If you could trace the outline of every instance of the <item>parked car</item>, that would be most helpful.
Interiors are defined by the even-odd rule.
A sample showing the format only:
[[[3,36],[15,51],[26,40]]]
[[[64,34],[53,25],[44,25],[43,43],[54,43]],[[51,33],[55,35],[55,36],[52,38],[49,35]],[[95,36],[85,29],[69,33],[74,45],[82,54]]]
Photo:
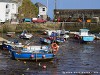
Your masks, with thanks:
[[[30,18],[23,18],[23,22],[32,22],[32,19]]]
[[[32,22],[35,23],[43,23],[47,22],[47,21],[41,18],[32,18]]]

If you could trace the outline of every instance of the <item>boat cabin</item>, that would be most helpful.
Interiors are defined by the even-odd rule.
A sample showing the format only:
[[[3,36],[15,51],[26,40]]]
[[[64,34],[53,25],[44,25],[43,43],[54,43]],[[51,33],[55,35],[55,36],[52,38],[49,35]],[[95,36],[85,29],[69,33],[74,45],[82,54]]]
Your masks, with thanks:
[[[90,30],[86,29],[80,29],[79,31],[79,35],[82,36],[88,36],[88,31]]]

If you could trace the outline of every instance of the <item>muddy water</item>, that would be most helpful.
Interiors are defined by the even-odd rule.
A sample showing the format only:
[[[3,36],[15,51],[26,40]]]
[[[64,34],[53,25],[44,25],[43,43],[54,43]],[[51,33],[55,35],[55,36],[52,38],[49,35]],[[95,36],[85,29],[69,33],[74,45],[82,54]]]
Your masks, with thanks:
[[[51,61],[44,61],[46,62],[40,61],[37,62],[33,61],[26,61],[16,60],[12,60],[10,55],[7,51],[5,52],[1,50],[0,53],[0,75],[100,75],[100,40],[96,41],[86,44],[81,44],[78,42],[72,39],[70,39],[65,42],[66,43],[60,44],[60,48],[58,53],[56,57]],[[40,42],[35,40],[35,43],[40,44],[38,43]],[[38,39],[40,38],[35,36],[34,37],[33,39],[37,38]],[[21,42],[26,41],[24,40],[20,40]],[[11,39],[7,37],[5,37],[8,39]]]

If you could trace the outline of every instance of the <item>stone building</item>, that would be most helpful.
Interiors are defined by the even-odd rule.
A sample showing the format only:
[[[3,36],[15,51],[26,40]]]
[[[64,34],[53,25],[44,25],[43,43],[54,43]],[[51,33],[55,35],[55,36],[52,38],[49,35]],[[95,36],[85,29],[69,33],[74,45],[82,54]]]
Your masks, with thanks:
[[[88,20],[99,22],[100,14],[100,9],[54,9],[54,14],[56,19],[60,19],[60,21],[72,21],[76,22],[80,20],[79,19],[83,21],[84,19],[85,21]]]

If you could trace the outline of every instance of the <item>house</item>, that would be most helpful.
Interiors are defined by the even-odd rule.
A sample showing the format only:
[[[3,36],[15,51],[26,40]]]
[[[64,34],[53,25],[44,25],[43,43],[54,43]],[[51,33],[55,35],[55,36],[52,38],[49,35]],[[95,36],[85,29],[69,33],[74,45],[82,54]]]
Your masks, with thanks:
[[[38,2],[34,5],[36,5],[36,8],[37,6],[39,10],[38,17],[41,17],[43,19],[47,19],[47,7],[44,5]]]
[[[0,0],[0,23],[5,23],[7,20],[9,22],[14,19],[17,19],[18,9],[18,5],[15,1],[7,0]]]

